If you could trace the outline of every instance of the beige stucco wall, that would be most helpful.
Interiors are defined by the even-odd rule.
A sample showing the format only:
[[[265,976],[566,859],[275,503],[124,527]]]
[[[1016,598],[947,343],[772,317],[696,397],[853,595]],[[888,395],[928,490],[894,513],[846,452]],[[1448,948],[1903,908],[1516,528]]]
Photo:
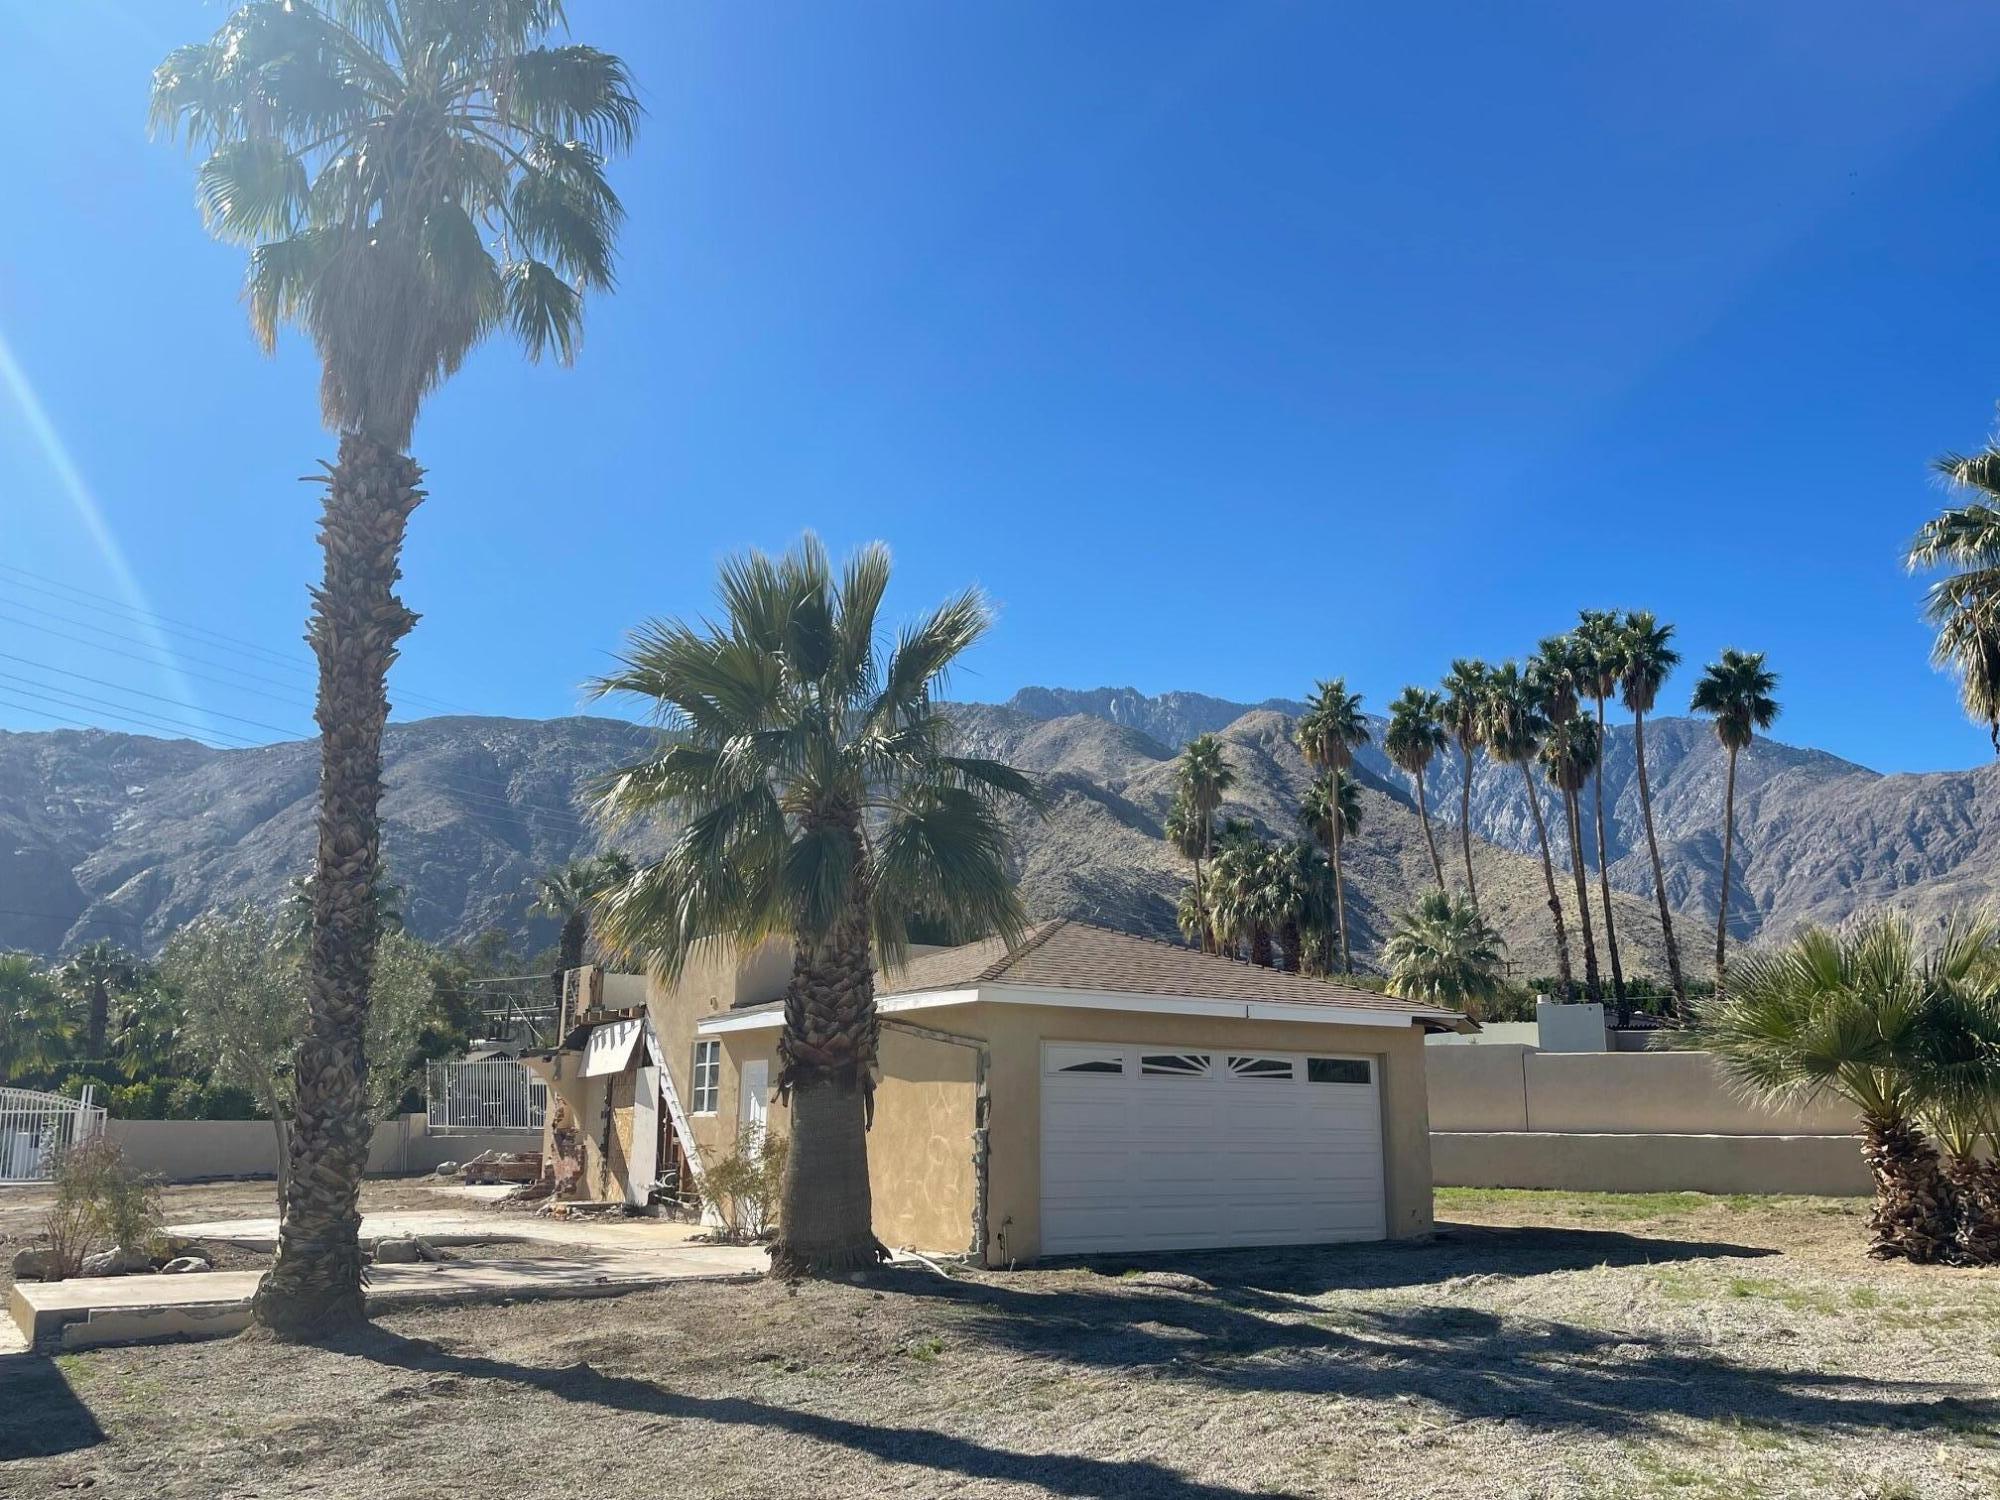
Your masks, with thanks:
[[[276,1176],[278,1155],[276,1133],[270,1121],[162,1121],[109,1119],[106,1134],[120,1145],[129,1163],[170,1183],[204,1178]],[[431,1172],[442,1160],[462,1161],[485,1150],[527,1152],[539,1149],[539,1136],[533,1132],[486,1132],[451,1136],[429,1134],[426,1115],[412,1113],[376,1126],[366,1170],[372,1174]]]
[[[1414,1027],[1371,1027],[983,1004],[925,1013],[952,1030],[985,1036],[990,1046],[989,1259],[996,1264],[1033,1259],[1040,1254],[1039,1202],[1041,1045],[1045,1041],[1155,1042],[1194,1048],[1253,1047],[1277,1051],[1366,1055],[1377,1059],[1381,1082],[1387,1225],[1391,1239],[1422,1235],[1432,1229],[1430,1143],[1422,1033]]]
[[[1702,1052],[1548,1053],[1515,1046],[1429,1048],[1428,1063],[1431,1123],[1437,1131],[1759,1136],[1850,1135],[1855,1129],[1854,1112],[1836,1101],[1770,1110],[1745,1099],[1727,1082],[1714,1058]]]
[[[1841,1196],[1867,1194],[1872,1190],[1857,1136],[1821,1135],[1604,1134],[1531,1132],[1439,1132],[1430,1139],[1437,1184],[1441,1186],[1545,1189],[1602,1192],[1790,1193]]]

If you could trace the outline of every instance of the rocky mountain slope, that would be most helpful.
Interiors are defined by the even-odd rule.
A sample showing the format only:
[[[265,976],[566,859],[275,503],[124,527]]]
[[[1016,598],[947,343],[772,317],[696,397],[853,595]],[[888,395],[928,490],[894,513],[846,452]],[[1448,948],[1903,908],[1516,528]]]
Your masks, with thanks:
[[[149,950],[189,918],[216,904],[277,900],[311,855],[316,746],[299,742],[239,751],[105,732],[0,733],[0,945],[56,953],[101,934]],[[1290,743],[1291,702],[1244,705],[1199,695],[1028,689],[1008,704],[954,706],[969,743],[1039,774],[1051,793],[1046,816],[1017,820],[1025,898],[1036,915],[1072,914],[1166,936],[1187,869],[1160,839],[1178,745],[1197,732],[1221,733],[1240,778],[1225,813],[1254,818],[1271,832],[1292,832],[1307,771]],[[547,926],[527,914],[535,874],[604,842],[581,808],[580,788],[647,745],[650,731],[616,720],[453,717],[392,725],[386,745],[385,847],[411,929],[431,939],[464,939],[495,927],[544,940]],[[1860,905],[1891,901],[1932,920],[1953,906],[1987,900],[2000,884],[2000,768],[1889,778],[1816,751],[1760,740],[1741,765],[1736,930],[1746,940],[1780,937],[1805,921],[1835,921]],[[1719,865],[1724,758],[1706,724],[1670,718],[1648,723],[1648,759],[1667,875],[1690,972],[1703,972]],[[1518,973],[1547,973],[1555,963],[1532,827],[1518,771],[1479,762],[1472,780],[1475,863],[1484,903],[1509,939]],[[1360,756],[1365,825],[1348,850],[1356,956],[1373,956],[1393,916],[1432,880],[1410,782],[1371,746]],[[1629,727],[1613,724],[1605,779],[1606,825],[1628,972],[1661,970]],[[1435,766],[1427,788],[1448,873],[1456,869],[1457,759]],[[659,845],[658,831],[620,837],[641,856]]]

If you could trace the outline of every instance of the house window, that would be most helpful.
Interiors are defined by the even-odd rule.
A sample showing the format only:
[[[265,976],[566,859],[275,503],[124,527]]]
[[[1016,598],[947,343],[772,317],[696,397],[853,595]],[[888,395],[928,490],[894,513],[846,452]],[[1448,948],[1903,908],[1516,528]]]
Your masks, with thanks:
[[[1310,1082],[1356,1085],[1365,1085],[1371,1082],[1371,1064],[1365,1059],[1316,1057],[1307,1059],[1307,1077]]]
[[[691,1099],[691,1114],[712,1114],[717,1111],[719,1099],[719,1040],[699,1040],[694,1044]]]
[[[1244,1055],[1232,1055],[1229,1059],[1229,1068],[1232,1075],[1237,1078],[1280,1081],[1292,1081],[1296,1073],[1291,1059]]]
[[[1206,1075],[1210,1070],[1211,1058],[1204,1054],[1146,1054],[1141,1057],[1140,1074],[1151,1076],[1197,1077]]]

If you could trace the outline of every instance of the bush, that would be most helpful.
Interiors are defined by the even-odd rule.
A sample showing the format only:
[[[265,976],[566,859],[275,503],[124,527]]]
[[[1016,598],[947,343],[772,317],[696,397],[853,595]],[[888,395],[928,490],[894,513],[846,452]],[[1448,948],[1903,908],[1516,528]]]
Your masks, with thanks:
[[[733,1242],[743,1243],[760,1237],[773,1229],[781,1196],[787,1143],[784,1137],[771,1135],[751,1125],[741,1132],[733,1149],[726,1155],[709,1162],[696,1184],[703,1207],[721,1220],[721,1236]]]
[[[75,1275],[93,1246],[152,1254],[160,1239],[164,1213],[157,1180],[128,1165],[118,1144],[102,1134],[61,1151],[54,1160],[55,1199],[45,1225],[50,1244],[49,1277],[54,1280]]]

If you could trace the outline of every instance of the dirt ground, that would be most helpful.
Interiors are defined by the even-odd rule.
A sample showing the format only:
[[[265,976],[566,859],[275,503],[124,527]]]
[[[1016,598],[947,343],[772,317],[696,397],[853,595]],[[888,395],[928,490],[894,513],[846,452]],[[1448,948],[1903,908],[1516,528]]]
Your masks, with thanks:
[[[2000,1495],[2000,1274],[1876,1264],[1863,1255],[1862,1205],[1850,1201],[1449,1192],[1439,1193],[1440,1234],[1428,1243],[1155,1257],[949,1279],[924,1268],[892,1269],[856,1284],[692,1285],[601,1300],[398,1311],[341,1345],[300,1349],[255,1337],[0,1363],[1,1454],[0,1494],[423,1500],[460,1493],[822,1497],[1149,1496],[1196,1500],[1253,1495],[1862,1497],[1866,1500]]]

